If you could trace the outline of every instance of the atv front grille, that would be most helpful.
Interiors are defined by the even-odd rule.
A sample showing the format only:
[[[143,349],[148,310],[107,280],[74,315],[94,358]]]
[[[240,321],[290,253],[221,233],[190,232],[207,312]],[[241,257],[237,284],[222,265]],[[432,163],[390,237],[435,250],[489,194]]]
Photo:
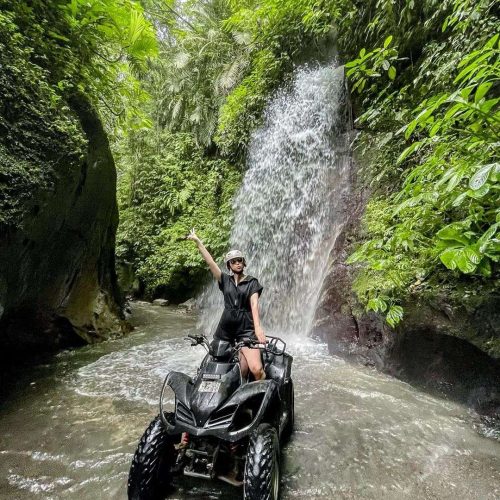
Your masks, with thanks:
[[[195,425],[196,427],[196,422],[193,413],[184,405],[180,402],[177,402],[176,415],[176,419],[180,422],[186,423],[190,425]]]

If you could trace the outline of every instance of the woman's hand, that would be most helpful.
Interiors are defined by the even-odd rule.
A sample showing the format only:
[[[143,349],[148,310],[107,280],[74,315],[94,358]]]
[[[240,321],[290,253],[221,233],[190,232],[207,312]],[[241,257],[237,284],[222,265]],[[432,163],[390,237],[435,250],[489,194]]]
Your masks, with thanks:
[[[259,343],[265,344],[267,341],[266,337],[262,328],[261,326],[255,328],[255,333]]]
[[[195,232],[193,227],[190,232],[186,237],[186,239],[191,240],[195,242],[203,258],[208,265],[211,272],[216,280],[220,282],[221,280],[221,271],[216,263]]]
[[[201,241],[200,240],[198,236],[196,235],[195,230],[196,229],[192,228],[190,233],[189,234],[186,238],[186,239],[194,241],[197,243]]]

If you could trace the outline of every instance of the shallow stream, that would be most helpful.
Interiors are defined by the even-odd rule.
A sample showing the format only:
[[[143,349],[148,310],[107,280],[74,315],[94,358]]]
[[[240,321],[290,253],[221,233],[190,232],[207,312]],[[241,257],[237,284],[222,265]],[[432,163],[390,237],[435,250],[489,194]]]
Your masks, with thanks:
[[[286,340],[295,359],[293,373],[296,390],[296,428],[291,441],[283,450],[282,477],[282,499],[500,499],[500,443],[475,433],[468,410],[459,404],[432,397],[402,382],[365,367],[349,364],[328,354],[326,346],[307,338],[290,335]],[[0,499],[60,498],[89,499],[125,499],[127,475],[132,455],[143,430],[157,413],[157,400],[163,378],[171,370],[181,370],[193,374],[203,355],[202,347],[191,348],[183,337],[196,326],[197,316],[138,302],[133,306],[136,331],[125,338],[61,353],[36,367],[12,370],[4,387],[4,399],[0,412]],[[227,499],[240,497],[238,490],[225,484],[183,479],[172,499]]]

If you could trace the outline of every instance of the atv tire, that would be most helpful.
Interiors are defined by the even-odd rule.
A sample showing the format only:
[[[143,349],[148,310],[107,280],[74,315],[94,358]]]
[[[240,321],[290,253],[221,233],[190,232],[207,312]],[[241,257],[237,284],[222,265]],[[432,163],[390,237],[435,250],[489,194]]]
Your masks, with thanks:
[[[174,446],[180,436],[172,436],[166,433],[164,425],[159,414],[151,423],[143,434],[133,458],[128,479],[128,500],[163,500],[171,485],[172,479],[171,469],[175,464],[177,453]],[[172,418],[170,414],[166,414],[166,418]]]
[[[279,456],[280,456],[278,435],[275,429],[271,425],[263,423],[259,425],[250,436],[244,474],[244,500],[277,500],[279,496],[280,475],[279,468]]]

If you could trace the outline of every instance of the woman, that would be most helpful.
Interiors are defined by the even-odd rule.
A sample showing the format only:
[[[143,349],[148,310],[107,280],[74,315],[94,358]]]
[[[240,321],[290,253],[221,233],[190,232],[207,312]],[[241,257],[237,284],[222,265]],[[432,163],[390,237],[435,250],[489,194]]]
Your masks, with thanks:
[[[241,252],[235,249],[226,254],[225,263],[231,274],[222,272],[193,229],[187,238],[195,242],[214,277],[218,281],[219,287],[224,296],[224,310],[216,331],[213,338],[236,342],[248,338],[256,340],[263,344],[267,341],[260,323],[258,300],[263,288],[256,278],[243,274],[246,266],[245,260]],[[260,350],[245,347],[240,350],[240,362],[242,373],[246,375],[249,368],[256,381],[266,379],[262,364]]]

